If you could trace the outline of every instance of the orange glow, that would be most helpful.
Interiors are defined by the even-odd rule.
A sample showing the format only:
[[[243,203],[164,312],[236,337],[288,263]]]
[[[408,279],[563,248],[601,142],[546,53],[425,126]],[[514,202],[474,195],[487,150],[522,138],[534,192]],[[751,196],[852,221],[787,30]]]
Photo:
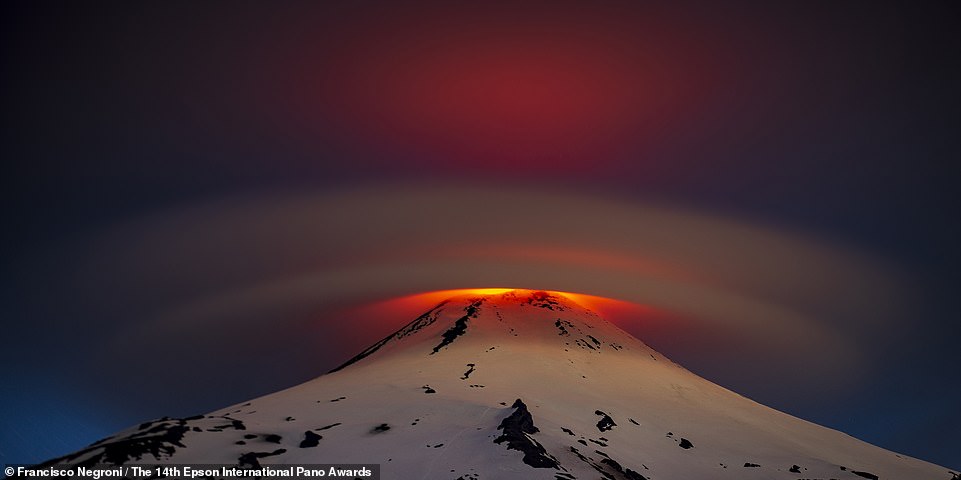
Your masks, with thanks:
[[[545,290],[521,288],[472,288],[468,289],[455,289],[426,292],[411,295],[401,298],[413,301],[415,300],[436,303],[453,297],[464,296],[488,296],[501,294],[517,290],[534,291],[544,291],[554,295],[562,296],[571,300],[587,308],[592,308],[588,305],[601,303],[607,300],[615,301],[614,300],[588,295],[565,292]]]
[[[482,296],[496,295],[516,290],[538,291],[540,289],[514,288],[473,288],[471,289],[456,289],[425,292],[392,299],[380,302],[370,307],[383,311],[395,311],[402,310],[420,313],[447,299],[454,297],[471,295]],[[646,305],[605,297],[579,293],[546,290],[542,290],[551,294],[564,297],[583,307],[593,311],[613,322],[636,320],[650,315],[654,309]]]
[[[477,289],[449,290],[455,294],[455,295],[459,294],[478,295],[486,296],[487,295],[494,295],[508,292],[514,290],[510,288],[481,288]]]
[[[661,312],[649,306],[626,301],[586,294],[535,289],[511,288],[472,288],[430,291],[361,304],[347,305],[336,311],[327,314],[341,321],[333,323],[336,333],[346,342],[362,346],[371,339],[371,332],[377,332],[372,336],[382,336],[390,333],[447,299],[459,296],[485,296],[501,294],[515,290],[546,291],[554,295],[562,296],[596,313],[605,319],[626,329],[631,329],[661,318],[665,312]]]

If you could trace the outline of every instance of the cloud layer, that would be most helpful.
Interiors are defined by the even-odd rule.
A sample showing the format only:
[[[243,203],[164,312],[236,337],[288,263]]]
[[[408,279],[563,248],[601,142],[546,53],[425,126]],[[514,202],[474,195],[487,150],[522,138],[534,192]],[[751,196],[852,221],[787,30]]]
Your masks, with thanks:
[[[775,381],[788,378],[795,389],[816,385],[823,389],[851,379],[870,360],[866,353],[877,331],[890,331],[904,300],[890,268],[862,253],[800,234],[715,215],[546,190],[455,185],[380,185],[315,194],[305,193],[231,199],[170,212],[128,224],[83,242],[83,255],[64,285],[83,300],[79,316],[97,325],[95,335],[114,335],[100,361],[137,347],[165,347],[178,354],[164,360],[162,370],[146,361],[142,368],[165,371],[171,378],[205,375],[204,367],[243,362],[251,346],[263,351],[293,340],[294,351],[310,346],[301,339],[306,328],[315,346],[328,353],[320,362],[333,362],[411,319],[387,314],[373,322],[350,313],[353,307],[421,292],[459,288],[512,287],[567,291],[607,297],[643,306],[648,315],[621,315],[613,320],[657,347],[696,363],[723,363],[730,378]],[[223,363],[192,354],[214,350]],[[276,346],[263,345],[264,339],[275,339]],[[357,345],[339,341],[346,334]]]

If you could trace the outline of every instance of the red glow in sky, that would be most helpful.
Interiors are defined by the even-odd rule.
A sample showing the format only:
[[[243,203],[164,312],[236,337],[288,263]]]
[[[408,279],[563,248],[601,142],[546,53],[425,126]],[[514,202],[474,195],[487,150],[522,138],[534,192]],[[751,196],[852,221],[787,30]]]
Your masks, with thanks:
[[[680,32],[664,32],[655,12],[621,11],[614,7],[585,10],[576,5],[554,5],[548,10],[506,5],[474,6],[459,4],[436,9],[425,15],[400,9],[383,8],[357,13],[345,31],[324,38],[325,45],[316,45],[324,70],[313,71],[311,65],[299,66],[307,73],[293,90],[316,92],[310,97],[296,100],[308,123],[312,115],[337,117],[336,128],[348,142],[361,142],[389,157],[402,152],[406,160],[437,167],[450,165],[505,168],[515,172],[543,171],[547,169],[590,170],[601,164],[614,164],[620,156],[631,153],[648,140],[658,136],[706,93],[705,76],[697,74],[705,57],[687,51],[691,45],[671,44]]]

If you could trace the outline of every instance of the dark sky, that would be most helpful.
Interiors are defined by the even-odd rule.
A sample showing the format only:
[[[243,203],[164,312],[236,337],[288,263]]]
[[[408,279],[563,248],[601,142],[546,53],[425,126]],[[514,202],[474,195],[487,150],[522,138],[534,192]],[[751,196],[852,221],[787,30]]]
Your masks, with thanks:
[[[897,341],[874,344],[867,334],[858,346],[870,352],[870,368],[841,396],[825,399],[817,388],[794,389],[790,377],[775,385],[711,368],[713,363],[663,339],[654,346],[712,380],[766,404],[890,449],[951,467],[961,468],[961,369],[956,351],[961,325],[955,300],[961,290],[958,219],[961,141],[961,6],[948,2],[665,2],[659,5],[582,2],[451,4],[168,2],[163,3],[3,2],[0,18],[0,155],[3,159],[2,326],[0,425],[0,463],[31,462],[62,454],[145,418],[196,413],[281,388],[321,373],[343,359],[323,358],[315,365],[295,364],[298,353],[259,349],[263,383],[217,380],[191,397],[162,389],[150,401],[126,391],[175,376],[180,347],[103,360],[101,340],[124,314],[156,309],[133,296],[108,307],[110,294],[91,294],[72,281],[99,276],[103,235],[195,206],[288,193],[322,194],[351,188],[419,182],[558,191],[634,203],[656,202],[825,239],[892,264],[910,298],[896,314]],[[158,280],[149,302],[169,309],[177,288]],[[373,342],[387,332],[353,336],[356,345]],[[210,239],[209,233],[185,232],[186,238]],[[138,272],[137,258],[124,265]]]

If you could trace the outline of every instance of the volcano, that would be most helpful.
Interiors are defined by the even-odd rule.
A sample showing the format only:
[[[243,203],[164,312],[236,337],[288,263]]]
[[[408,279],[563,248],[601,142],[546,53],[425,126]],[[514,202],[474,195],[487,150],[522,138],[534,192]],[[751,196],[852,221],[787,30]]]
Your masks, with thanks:
[[[122,464],[126,462],[247,465],[336,463],[379,464],[384,479],[655,479],[958,479],[948,469],[889,451],[769,408],[695,375],[561,293],[515,290],[496,294],[459,296],[446,300],[329,373],[294,387],[204,415],[148,421],[48,464]]]

